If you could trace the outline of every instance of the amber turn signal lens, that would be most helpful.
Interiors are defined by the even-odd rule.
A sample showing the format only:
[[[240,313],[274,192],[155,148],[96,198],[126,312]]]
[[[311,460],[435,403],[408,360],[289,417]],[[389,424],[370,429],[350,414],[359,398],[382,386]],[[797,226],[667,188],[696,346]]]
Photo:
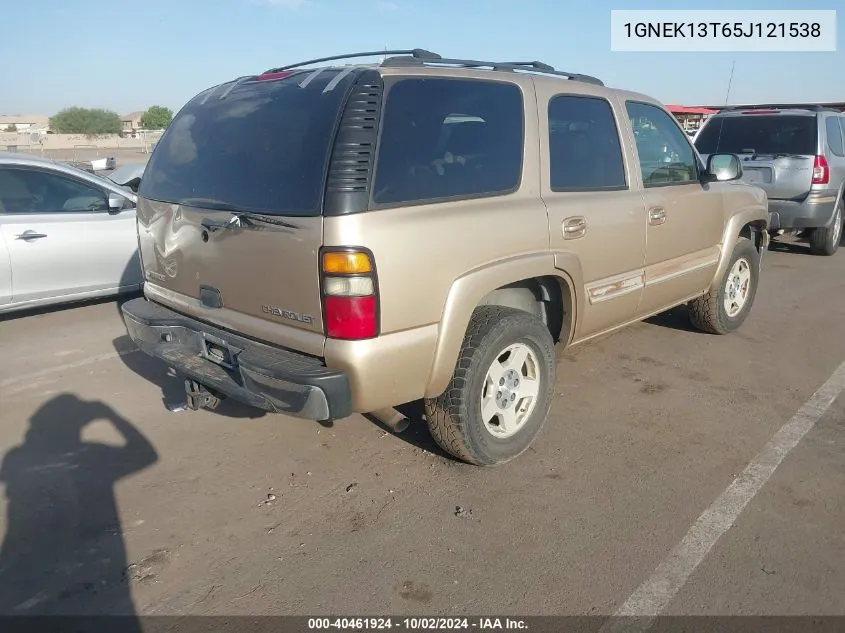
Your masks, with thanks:
[[[344,274],[367,273],[372,272],[372,265],[367,254],[360,252],[328,252],[323,254],[322,265],[323,272],[335,274]]]

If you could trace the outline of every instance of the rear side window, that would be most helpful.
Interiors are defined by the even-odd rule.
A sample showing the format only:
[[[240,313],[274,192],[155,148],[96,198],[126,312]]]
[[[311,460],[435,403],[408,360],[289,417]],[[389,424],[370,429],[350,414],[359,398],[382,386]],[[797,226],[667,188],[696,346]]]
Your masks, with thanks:
[[[817,122],[815,116],[799,115],[786,115],[751,114],[743,116],[725,116],[712,118],[699,134],[695,142],[696,147],[701,154],[725,153],[777,155],[783,154],[815,155],[817,142]]]
[[[843,130],[840,129],[840,122],[843,120],[839,117],[831,116],[826,119],[826,133],[828,146],[833,153],[839,156],[845,155],[845,146],[843,146]]]
[[[180,111],[159,142],[144,173],[139,192],[144,198],[196,206],[227,207],[242,211],[295,216],[319,215],[331,142],[343,102],[354,72],[340,76],[338,70],[326,69],[316,74],[311,70],[301,71],[269,81],[253,80],[236,84],[227,84],[198,95]]]
[[[523,152],[523,102],[521,90],[515,84],[478,80],[409,78],[397,81],[388,91],[381,127],[373,197],[374,204],[383,205],[496,195],[514,191],[520,183]]]
[[[550,184],[552,191],[577,191],[610,190],[626,188],[626,181],[622,151],[617,128],[610,104],[602,98],[562,95],[551,99],[548,105],[550,169]]]

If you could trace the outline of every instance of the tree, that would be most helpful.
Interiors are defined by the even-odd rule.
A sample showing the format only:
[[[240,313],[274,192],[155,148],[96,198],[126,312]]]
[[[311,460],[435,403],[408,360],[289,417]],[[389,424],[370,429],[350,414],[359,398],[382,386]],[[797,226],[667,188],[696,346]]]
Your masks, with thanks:
[[[141,128],[148,130],[157,130],[166,128],[170,123],[173,117],[172,110],[166,107],[157,105],[152,105],[141,117],[140,122]]]
[[[13,123],[6,126],[8,127],[5,128],[5,132],[17,132],[17,126]]]
[[[99,134],[115,134],[120,132],[122,128],[122,122],[120,116],[113,111],[102,109],[92,109],[76,107],[71,107],[62,110],[50,119],[50,128],[57,133],[94,135]]]

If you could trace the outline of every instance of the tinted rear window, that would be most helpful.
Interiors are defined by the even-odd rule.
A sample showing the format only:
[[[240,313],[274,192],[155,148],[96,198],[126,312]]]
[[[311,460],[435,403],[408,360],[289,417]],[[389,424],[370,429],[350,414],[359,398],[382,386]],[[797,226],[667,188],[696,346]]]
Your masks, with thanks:
[[[237,85],[227,93],[230,84],[199,95],[180,111],[158,144],[145,171],[139,195],[155,200],[204,206],[203,199],[245,211],[297,216],[319,215],[326,168],[336,122],[353,73],[348,74],[337,83],[338,71],[326,69],[315,76],[303,87],[312,71],[301,72],[273,81],[249,81]]]
[[[716,117],[706,124],[699,134],[695,142],[696,147],[701,154],[725,153],[790,154],[815,155],[817,142],[817,125],[815,116],[789,115],[762,115],[757,115]]]
[[[377,204],[384,204],[492,195],[509,192],[517,188],[521,175],[523,148],[523,103],[520,88],[513,83],[455,79],[414,79],[400,79],[389,90],[383,117],[373,200]]]

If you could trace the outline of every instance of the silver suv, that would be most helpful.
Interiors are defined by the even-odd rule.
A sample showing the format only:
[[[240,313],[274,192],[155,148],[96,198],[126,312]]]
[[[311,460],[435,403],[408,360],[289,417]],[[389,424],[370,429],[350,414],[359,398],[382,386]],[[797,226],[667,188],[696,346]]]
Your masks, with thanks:
[[[832,255],[838,250],[842,234],[845,180],[845,114],[822,106],[778,104],[726,108],[707,121],[693,143],[705,160],[708,155],[718,153],[735,153],[742,158],[743,180],[761,188],[767,193],[769,201],[769,230],[772,235],[803,232],[809,239],[811,252],[818,255]]]

